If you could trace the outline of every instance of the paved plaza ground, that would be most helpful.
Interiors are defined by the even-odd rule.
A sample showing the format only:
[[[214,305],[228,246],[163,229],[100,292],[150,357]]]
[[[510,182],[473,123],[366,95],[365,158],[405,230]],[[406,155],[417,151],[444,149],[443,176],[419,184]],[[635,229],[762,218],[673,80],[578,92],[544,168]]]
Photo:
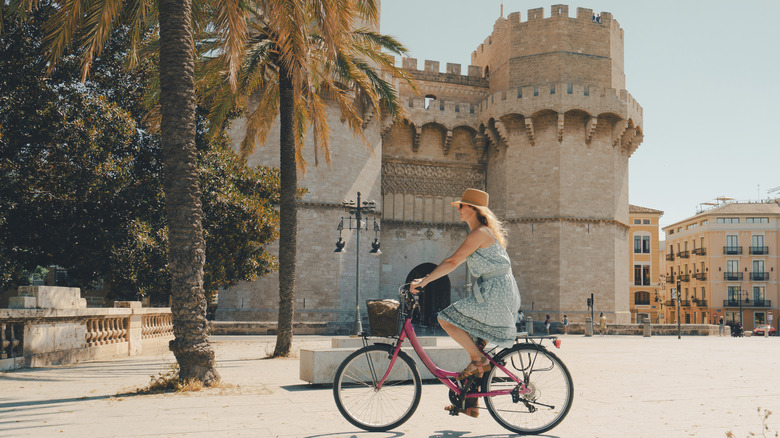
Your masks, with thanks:
[[[220,437],[225,436],[334,438],[339,437],[373,438],[418,437],[457,438],[514,436],[494,422],[485,410],[477,420],[466,416],[451,417],[442,409],[447,403],[447,392],[442,385],[424,384],[420,407],[408,422],[388,433],[367,433],[355,428],[339,415],[329,387],[313,386],[299,380],[299,348],[329,348],[330,336],[299,336],[295,338],[295,359],[264,359],[274,348],[274,336],[214,336],[213,341],[224,386],[194,393],[132,395],[133,391],[149,384],[151,376],[167,372],[173,360],[172,354],[0,373],[0,436],[19,437]],[[725,437],[730,430],[737,437],[762,436],[762,422],[757,409],[773,411],[767,423],[772,437],[780,428],[780,338],[682,337],[592,336],[564,335],[562,348],[556,351],[573,374],[575,393],[573,408],[563,423],[543,436],[558,437]],[[439,345],[455,345],[447,338],[439,338]]]

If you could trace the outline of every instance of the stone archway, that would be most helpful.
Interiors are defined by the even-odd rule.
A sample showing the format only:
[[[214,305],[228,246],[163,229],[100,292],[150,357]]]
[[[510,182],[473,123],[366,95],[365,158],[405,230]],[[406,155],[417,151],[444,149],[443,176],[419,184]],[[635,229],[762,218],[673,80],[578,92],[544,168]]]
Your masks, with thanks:
[[[420,304],[421,310],[419,320],[412,322],[429,327],[436,327],[435,315],[450,304],[451,288],[450,278],[447,275],[427,285],[425,292],[421,296]],[[421,278],[427,275],[435,269],[437,265],[432,263],[424,263],[417,266],[410,271],[406,278],[406,282],[408,283],[417,278]]]

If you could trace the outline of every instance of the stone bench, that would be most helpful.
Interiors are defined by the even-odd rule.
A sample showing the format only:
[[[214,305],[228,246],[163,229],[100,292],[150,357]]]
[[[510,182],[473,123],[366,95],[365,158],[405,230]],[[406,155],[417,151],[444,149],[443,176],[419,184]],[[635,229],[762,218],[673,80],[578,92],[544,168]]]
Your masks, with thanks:
[[[332,344],[335,348],[327,349],[300,349],[300,360],[299,379],[314,384],[332,384],[337,369],[347,356],[363,346],[361,338],[333,338]],[[421,343],[430,358],[441,368],[452,371],[459,371],[469,362],[469,356],[463,349],[457,346],[446,347],[436,346],[436,338],[420,338]],[[421,376],[424,380],[434,379],[433,375],[429,372],[407,340],[404,344],[403,350],[414,359]],[[377,338],[371,338],[372,343],[391,343],[393,339]]]

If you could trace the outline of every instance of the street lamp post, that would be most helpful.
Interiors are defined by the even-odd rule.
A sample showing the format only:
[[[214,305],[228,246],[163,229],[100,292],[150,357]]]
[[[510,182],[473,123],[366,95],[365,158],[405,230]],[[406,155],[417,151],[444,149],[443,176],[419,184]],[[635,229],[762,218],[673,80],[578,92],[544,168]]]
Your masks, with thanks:
[[[743,316],[742,301],[742,297],[744,294],[745,298],[745,304],[749,304],[749,290],[745,290],[741,288],[740,287],[739,297],[738,301],[739,301],[740,324],[741,329],[744,331]]]
[[[342,206],[349,211],[350,216],[348,217],[347,226],[344,225],[344,218],[343,216],[337,228],[340,234],[339,239],[336,243],[336,248],[335,252],[339,253],[344,252],[345,244],[341,236],[342,229],[356,230],[356,244],[355,248],[356,260],[355,308],[355,315],[351,333],[353,335],[359,335],[362,331],[362,326],[359,307],[360,287],[360,257],[359,253],[360,243],[360,232],[362,228],[368,231],[368,221],[363,225],[363,215],[367,213],[371,213],[375,211],[376,205],[375,201],[361,201],[361,193],[357,192],[357,201],[343,201]],[[380,230],[376,220],[374,220],[374,226],[375,238],[370,253],[375,254],[381,254],[380,248],[380,244],[376,235]],[[353,227],[352,216],[355,216],[355,224]]]
[[[681,296],[681,283],[679,279],[676,284],[677,288],[677,311],[678,339],[681,339],[681,316],[682,316],[680,312]]]

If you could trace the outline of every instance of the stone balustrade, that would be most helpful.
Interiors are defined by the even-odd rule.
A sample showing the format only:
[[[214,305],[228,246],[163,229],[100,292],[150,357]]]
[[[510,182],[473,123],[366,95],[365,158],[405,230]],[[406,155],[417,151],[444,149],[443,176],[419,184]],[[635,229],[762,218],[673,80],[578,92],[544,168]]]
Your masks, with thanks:
[[[13,369],[73,363],[88,360],[103,360],[145,354],[154,354],[168,351],[168,343],[173,337],[172,317],[170,308],[142,308],[140,302],[117,302],[114,308],[86,308],[84,302],[78,299],[79,289],[42,286],[20,289],[20,299],[11,301],[16,308],[0,309],[0,371]]]
[[[173,330],[172,313],[161,313],[159,314],[154,314],[144,315],[142,318],[143,322],[142,339],[148,339],[173,336]]]

